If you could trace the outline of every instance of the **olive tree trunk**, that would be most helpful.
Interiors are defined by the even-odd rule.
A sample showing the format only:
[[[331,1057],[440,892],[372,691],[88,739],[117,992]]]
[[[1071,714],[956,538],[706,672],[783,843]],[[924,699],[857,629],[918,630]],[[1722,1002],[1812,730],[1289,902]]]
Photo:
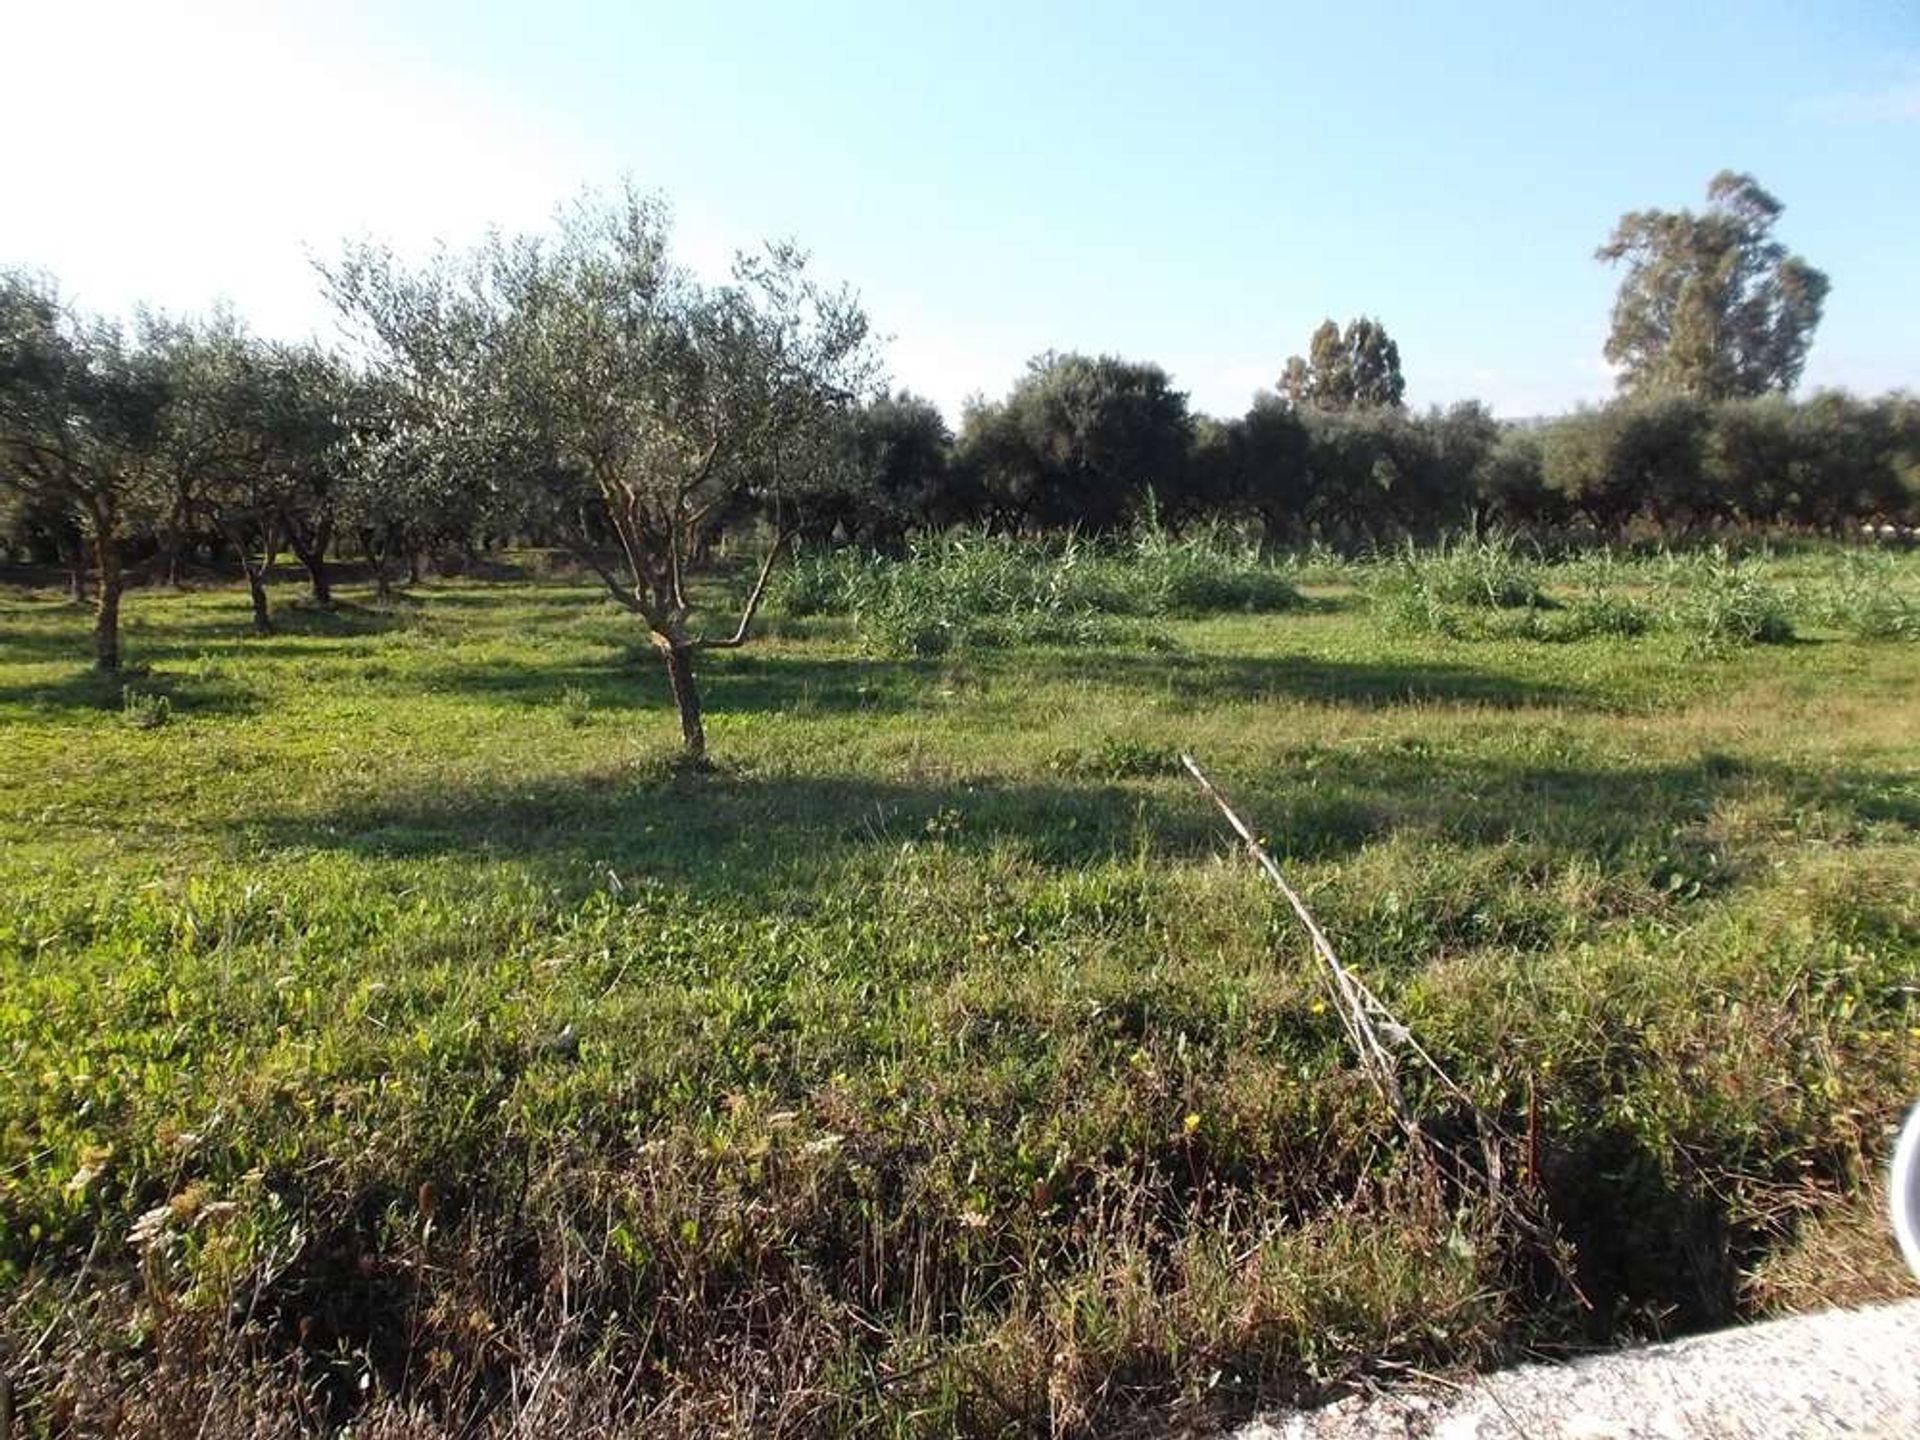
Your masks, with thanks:
[[[685,758],[696,764],[705,763],[706,747],[699,692],[693,664],[694,649],[665,635],[654,633],[653,643],[663,659],[680,722]]]
[[[95,607],[94,642],[96,667],[105,671],[116,671],[120,664],[118,622],[120,602],[124,584],[121,560],[117,541],[103,528],[96,529],[94,545],[99,581]]]
[[[250,564],[246,568],[252,612],[252,622],[255,633],[264,635],[274,633],[263,568],[257,568]]]
[[[86,547],[78,535],[61,540],[60,547],[62,562],[66,572],[70,597],[74,604],[83,605],[88,602]]]
[[[330,608],[332,603],[331,580],[326,557],[332,538],[332,523],[331,518],[315,523],[309,530],[288,522],[288,543],[308,573],[312,603],[318,608]]]

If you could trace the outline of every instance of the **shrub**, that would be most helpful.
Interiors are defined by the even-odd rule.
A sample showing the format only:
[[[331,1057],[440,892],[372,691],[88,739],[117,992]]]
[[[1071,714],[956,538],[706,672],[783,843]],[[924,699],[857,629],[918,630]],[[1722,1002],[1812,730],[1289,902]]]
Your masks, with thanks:
[[[1569,603],[1552,628],[1552,639],[1575,640],[1597,637],[1629,638],[1642,635],[1652,627],[1655,617],[1645,605],[1606,590],[1594,588]]]
[[[1920,639],[1920,595],[1902,588],[1900,572],[1888,553],[1868,551],[1850,551],[1844,557],[1838,575],[1831,584],[1814,593],[1804,608],[1810,620],[1863,639]]]
[[[1426,633],[1462,639],[1467,629],[1460,614],[1440,601],[1431,590],[1416,583],[1409,583],[1403,574],[1394,571],[1380,581],[1374,596],[1376,612],[1389,629],[1415,633]]]
[[[1511,535],[1497,532],[1488,536],[1445,540],[1435,549],[1419,553],[1409,545],[1402,553],[1403,563],[1415,569],[1418,579],[1443,603],[1501,609],[1539,606],[1541,600],[1536,565],[1520,556],[1517,542]]]
[[[780,595],[788,614],[846,613],[864,642],[885,653],[931,656],[970,646],[1101,643],[1140,637],[1120,619],[1222,611],[1271,612],[1299,604],[1298,592],[1253,547],[1218,529],[1178,538],[1153,526],[1122,542],[1094,543],[1071,536],[1055,544],[973,534],[927,538],[914,543],[905,558],[896,560],[847,550],[803,556],[789,571]]]
[[[1089,748],[1069,747],[1056,752],[1050,759],[1049,766],[1056,773],[1075,777],[1109,779],[1146,778],[1179,773],[1182,769],[1177,748],[1138,740],[1110,737]]]
[[[1207,526],[1179,538],[1157,527],[1143,528],[1133,536],[1130,555],[1122,557],[1148,597],[1152,613],[1186,615],[1223,612],[1269,613],[1295,608],[1300,602],[1299,594],[1278,569],[1261,557],[1258,547],[1234,536],[1222,526]]]
[[[121,714],[124,722],[135,729],[148,730],[160,728],[168,724],[172,717],[171,699],[164,695],[143,692],[131,686],[123,688]]]
[[[820,614],[843,613],[850,608],[850,592],[857,582],[852,572],[866,557],[850,551],[810,551],[798,555],[783,573],[779,593],[783,608],[791,616],[804,617]]]
[[[1668,611],[1669,622],[1688,637],[1693,649],[1711,651],[1754,644],[1783,643],[1792,639],[1795,632],[1783,597],[1768,583],[1754,561],[1733,561],[1722,547],[1717,548],[1694,561],[1674,563],[1680,579]]]
[[[1484,537],[1465,537],[1444,541],[1433,550],[1421,550],[1408,543],[1379,571],[1373,597],[1387,623],[1398,628],[1450,636],[1491,629],[1504,633],[1520,630],[1530,633],[1539,628],[1530,621],[1493,627],[1469,618],[1472,612],[1540,609],[1546,603],[1540,589],[1536,564],[1521,556],[1514,538],[1501,532]]]

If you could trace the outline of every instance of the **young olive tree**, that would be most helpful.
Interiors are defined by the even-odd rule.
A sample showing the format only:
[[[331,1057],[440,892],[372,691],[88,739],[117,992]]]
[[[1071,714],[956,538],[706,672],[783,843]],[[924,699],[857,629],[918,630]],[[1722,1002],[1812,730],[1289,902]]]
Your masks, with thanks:
[[[289,549],[307,572],[311,603],[323,609],[333,604],[328,559],[339,520],[346,443],[355,391],[339,358],[312,344],[276,344],[257,349],[254,358],[253,416],[258,458],[277,476],[279,528]]]
[[[659,201],[627,192],[609,203],[588,195],[561,213],[552,235],[492,239],[470,252],[409,269],[388,251],[361,245],[324,274],[333,299],[373,339],[376,362],[405,403],[405,433],[434,452],[431,465],[483,473],[558,536],[600,576],[614,600],[644,623],[664,664],[689,759],[704,760],[705,738],[694,661],[701,652],[746,644],[773,569],[800,521],[794,508],[827,467],[845,463],[848,419],[877,384],[878,369],[864,313],[850,291],[824,288],[807,276],[805,255],[788,244],[737,259],[730,284],[705,286],[670,258],[668,216]],[[702,632],[692,579],[726,529],[755,518],[768,522],[772,536],[730,631]]]
[[[155,453],[167,392],[164,374],[149,352],[129,342],[117,326],[73,314],[47,279],[14,272],[0,272],[0,482],[42,512],[76,516],[92,550],[100,581],[95,596],[94,652],[99,669],[119,668],[119,607],[125,586],[123,545],[152,509]]]
[[[182,561],[197,523],[210,512],[214,480],[241,464],[246,441],[243,409],[236,403],[251,341],[243,322],[231,311],[221,307],[205,317],[182,317],[144,309],[137,315],[135,331],[140,347],[165,383],[165,402],[156,427],[153,460],[157,533],[167,585],[179,584]]]
[[[397,365],[390,362],[359,370],[335,364],[332,442],[324,469],[324,491],[315,500],[328,506],[330,526],[353,540],[372,570],[378,598],[388,600],[401,567],[410,582],[421,579],[423,556],[439,545],[467,546],[473,536],[492,526],[510,528],[535,508],[511,481],[519,474],[490,446],[513,433],[506,426],[482,424],[485,409],[469,405],[456,386],[440,383],[432,366]]]
[[[204,523],[238,554],[249,585],[256,630],[270,631],[263,577],[279,546],[262,518],[275,508],[259,502],[267,485],[259,462],[251,403],[254,341],[236,316],[220,310],[205,318],[180,318],[149,312],[139,316],[138,331],[143,348],[165,380],[166,398],[157,418],[153,459],[154,483],[161,516],[159,527],[168,583],[178,583],[180,558],[189,531]]]
[[[166,396],[157,427],[153,464],[165,511],[162,533],[172,579],[175,550],[188,525],[197,521],[222,537],[238,556],[247,579],[256,631],[271,633],[267,580],[283,549],[294,543],[313,578],[316,597],[325,600],[324,551],[338,426],[336,369],[327,355],[311,346],[279,344],[254,337],[231,314],[216,312],[203,320],[144,314],[138,327],[142,349],[164,379]]]

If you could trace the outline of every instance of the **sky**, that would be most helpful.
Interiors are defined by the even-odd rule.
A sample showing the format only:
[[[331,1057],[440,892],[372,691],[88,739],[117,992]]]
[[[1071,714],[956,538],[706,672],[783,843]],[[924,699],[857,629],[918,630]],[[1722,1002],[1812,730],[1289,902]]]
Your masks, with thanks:
[[[1377,315],[1399,343],[1413,405],[1479,398],[1507,417],[1553,413],[1612,393],[1601,353],[1616,277],[1592,255],[1625,210],[1697,206],[1718,169],[1749,170],[1788,206],[1776,233],[1834,281],[1803,383],[1875,391],[1920,385],[1920,6],[1914,0],[1658,4],[1068,3],[871,4],[589,3],[0,0],[9,183],[0,189],[0,264],[47,269],[86,307],[199,309],[225,298],[268,335],[333,332],[311,265],[364,235],[412,252],[473,241],[487,227],[535,229],[581,187],[633,184],[669,197],[681,257],[718,279],[734,250],[788,237],[810,249],[820,276],[856,287],[886,345],[892,377],[957,417],[969,394],[1002,395],[1031,356],[1053,348],[1159,362],[1203,412],[1238,414],[1327,316]]]

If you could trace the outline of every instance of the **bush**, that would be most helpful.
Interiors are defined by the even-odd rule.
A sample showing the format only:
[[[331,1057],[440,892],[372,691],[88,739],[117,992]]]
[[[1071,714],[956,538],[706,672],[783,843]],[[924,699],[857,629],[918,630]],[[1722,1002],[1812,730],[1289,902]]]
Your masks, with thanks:
[[[1865,639],[1920,640],[1920,595],[1902,588],[1900,571],[1889,554],[1871,551],[1849,551],[1843,559],[1838,576],[1830,585],[1814,593],[1803,609],[1811,621]]]
[[[1373,598],[1389,624],[1397,628],[1454,636],[1491,628],[1473,612],[1539,609],[1547,604],[1539,587],[1537,566],[1520,554],[1514,538],[1497,532],[1487,537],[1463,537],[1443,542],[1433,550],[1421,550],[1408,543],[1378,575]],[[1537,632],[1538,626],[1529,620],[1492,627],[1502,632]]]
[[[1301,596],[1281,573],[1260,555],[1258,547],[1237,538],[1221,526],[1207,526],[1179,538],[1157,527],[1138,530],[1131,543],[1131,555],[1118,557],[1135,577],[1149,600],[1151,613],[1185,615],[1226,612],[1271,613],[1297,607]]]
[[[1403,552],[1403,562],[1416,570],[1420,581],[1443,603],[1506,609],[1538,606],[1542,601],[1535,565],[1520,555],[1517,541],[1509,534],[1497,532],[1486,537],[1460,538],[1444,542],[1431,551],[1417,552],[1409,545]]]
[[[1177,748],[1133,739],[1107,738],[1091,748],[1071,747],[1057,751],[1050,759],[1048,767],[1056,773],[1073,777],[1107,779],[1147,778],[1180,773],[1182,768]]]
[[[852,570],[864,557],[854,552],[840,551],[811,551],[798,554],[782,574],[779,596],[786,613],[794,617],[806,617],[821,614],[846,613],[851,607],[851,594],[856,584]]]
[[[1655,617],[1646,606],[1622,596],[1596,588],[1570,602],[1552,627],[1552,639],[1575,640],[1599,637],[1631,638],[1641,635],[1652,628]]]
[[[789,570],[779,596],[789,615],[849,613],[862,640],[884,653],[929,656],[971,646],[992,647],[1025,644],[1095,644],[1139,637],[1121,619],[1224,611],[1271,612],[1299,604],[1298,594],[1278,569],[1260,558],[1256,548],[1215,529],[1180,538],[1151,527],[1122,542],[1092,543],[1071,536],[1056,545],[975,534],[921,539],[899,561],[849,550],[805,555]]]
[[[148,730],[160,728],[169,723],[172,717],[172,705],[168,696],[143,692],[131,686],[123,688],[121,714],[124,722],[135,729]]]
[[[1755,561],[1733,561],[1720,546],[1693,561],[1674,563],[1680,579],[1668,607],[1669,624],[1686,635],[1694,649],[1712,651],[1754,644],[1783,643],[1792,639],[1794,631],[1785,600],[1766,580]]]

